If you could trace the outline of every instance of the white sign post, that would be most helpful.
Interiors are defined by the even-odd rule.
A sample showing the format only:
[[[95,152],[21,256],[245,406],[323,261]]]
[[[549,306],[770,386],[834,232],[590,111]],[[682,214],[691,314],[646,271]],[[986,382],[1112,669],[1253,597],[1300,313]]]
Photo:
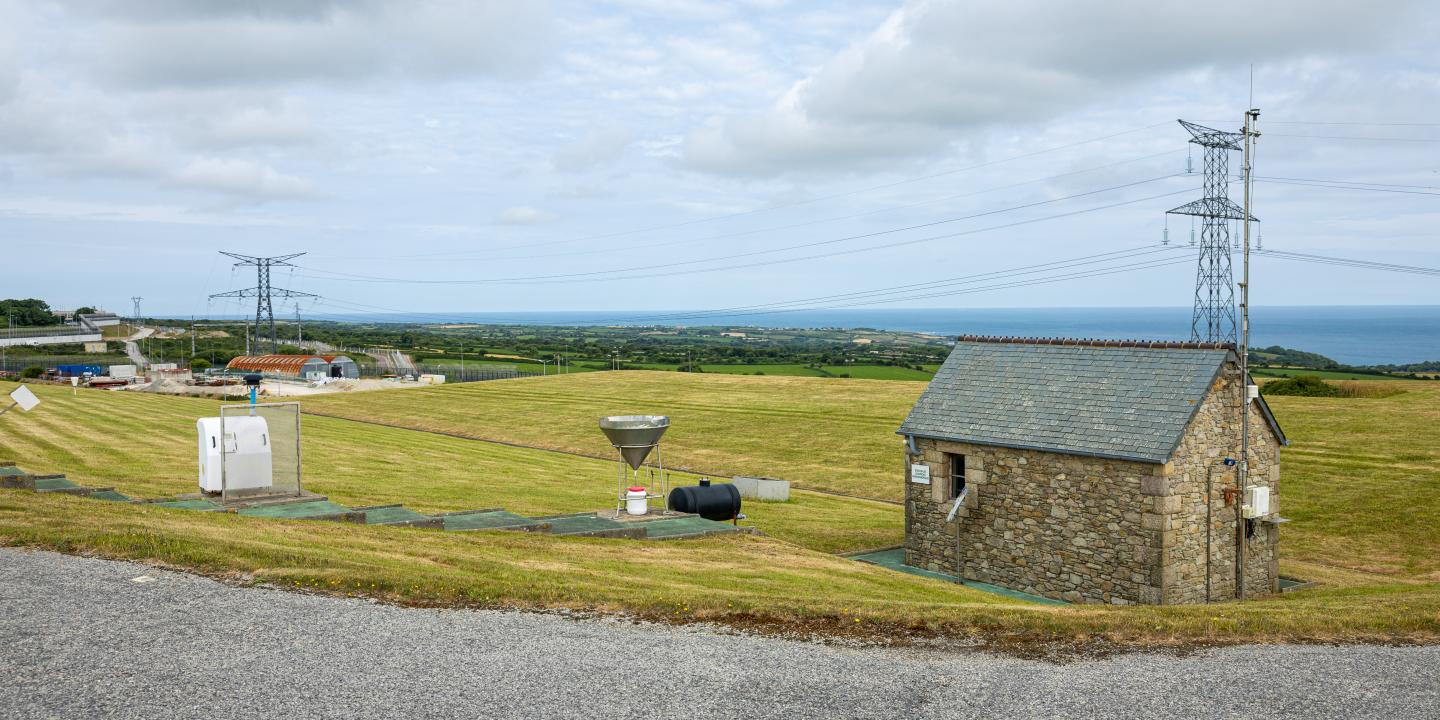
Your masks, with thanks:
[[[28,412],[39,404],[39,400],[26,385],[21,385],[9,394],[13,402],[8,406],[0,410],[0,416],[17,406],[23,411]]]
[[[922,463],[912,463],[910,466],[911,482],[918,484],[930,484],[930,468],[928,464]]]

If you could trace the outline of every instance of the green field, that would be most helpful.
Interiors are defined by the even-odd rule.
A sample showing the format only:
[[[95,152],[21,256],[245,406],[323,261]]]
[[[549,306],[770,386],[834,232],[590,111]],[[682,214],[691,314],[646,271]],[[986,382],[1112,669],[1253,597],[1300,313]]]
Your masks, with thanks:
[[[1326,380],[1390,381],[1408,379],[1402,377],[1337,371],[1315,370],[1300,368],[1273,368],[1251,367],[1251,374],[1258,378],[1276,378],[1297,377],[1303,375],[1316,376]]]
[[[419,604],[586,608],[660,618],[717,620],[739,626],[874,636],[939,632],[999,646],[1103,639],[1141,645],[1252,641],[1440,641],[1440,386],[1407,382],[1406,393],[1384,398],[1272,398],[1270,402],[1295,445],[1285,451],[1279,508],[1292,522],[1283,527],[1282,574],[1321,582],[1318,588],[1264,600],[1193,607],[1040,607],[836,558],[828,553],[897,543],[903,522],[895,505],[803,492],[785,504],[746,503],[745,510],[769,537],[718,538],[662,543],[485,533],[469,534],[251,519],[0,490],[0,542],[160,562],[215,574]],[[610,457],[593,420],[602,412],[667,411],[676,423],[667,452],[727,468],[783,468],[775,473],[819,486],[826,480],[879,497],[899,490],[900,448],[893,431],[922,384],[902,382],[628,372],[525,379],[393,392],[358,393],[304,399],[308,410],[365,415],[370,424],[307,414],[304,421],[307,487],[348,505],[402,502],[423,511],[499,506],[532,514],[596,509],[613,490],[611,462],[372,424],[456,427],[470,434],[507,434],[511,442],[559,445]],[[42,408],[0,418],[0,455],[36,472],[63,472],[82,484],[113,485],[136,496],[185,492],[194,486],[194,417],[215,412],[214,401],[125,393],[81,392],[41,385]]]
[[[424,513],[502,506],[520,514],[538,515],[588,511],[602,508],[615,491],[615,464],[608,461],[307,415],[302,431],[306,488],[348,505],[404,504]],[[28,415],[0,435],[0,459],[14,459],[32,473],[63,473],[80,484],[114,487],[131,496],[156,497],[195,491],[194,418],[218,414],[219,401],[130,393],[72,392],[53,386],[35,386],[46,410]],[[800,491],[788,503],[751,503],[745,507],[751,524],[774,537],[825,552],[843,552],[899,543],[901,508],[883,503]],[[677,472],[672,484],[695,484],[698,477]],[[365,394],[373,398],[417,390]]]
[[[667,414],[673,423],[663,446],[667,464],[719,476],[746,474],[780,477],[809,488],[895,501],[900,500],[898,425],[923,389],[923,383],[836,379],[626,371],[451,385],[392,393],[360,393],[302,398],[305,411],[353,419],[382,421],[407,427],[609,458],[613,452],[596,426],[599,416],[622,414]]]

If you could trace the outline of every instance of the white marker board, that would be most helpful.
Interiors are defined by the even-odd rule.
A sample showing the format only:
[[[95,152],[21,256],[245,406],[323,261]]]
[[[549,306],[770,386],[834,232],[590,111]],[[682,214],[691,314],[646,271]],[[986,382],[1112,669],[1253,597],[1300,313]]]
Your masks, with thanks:
[[[919,484],[930,484],[930,468],[928,464],[920,463],[915,463],[910,465],[911,482]]]

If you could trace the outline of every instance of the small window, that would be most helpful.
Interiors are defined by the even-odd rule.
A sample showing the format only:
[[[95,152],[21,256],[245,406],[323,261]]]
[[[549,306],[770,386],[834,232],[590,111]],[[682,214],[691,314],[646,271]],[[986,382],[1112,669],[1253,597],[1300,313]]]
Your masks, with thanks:
[[[965,475],[965,456],[960,454],[947,454],[949,470],[949,477],[950,495],[951,499],[959,497],[963,493],[966,486]]]

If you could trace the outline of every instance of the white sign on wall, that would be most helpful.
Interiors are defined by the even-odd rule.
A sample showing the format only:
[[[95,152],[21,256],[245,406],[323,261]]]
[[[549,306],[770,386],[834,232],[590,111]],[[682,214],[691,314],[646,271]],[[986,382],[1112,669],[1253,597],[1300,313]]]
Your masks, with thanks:
[[[920,463],[914,463],[910,465],[911,474],[911,482],[919,484],[930,484],[930,468],[928,464]]]

